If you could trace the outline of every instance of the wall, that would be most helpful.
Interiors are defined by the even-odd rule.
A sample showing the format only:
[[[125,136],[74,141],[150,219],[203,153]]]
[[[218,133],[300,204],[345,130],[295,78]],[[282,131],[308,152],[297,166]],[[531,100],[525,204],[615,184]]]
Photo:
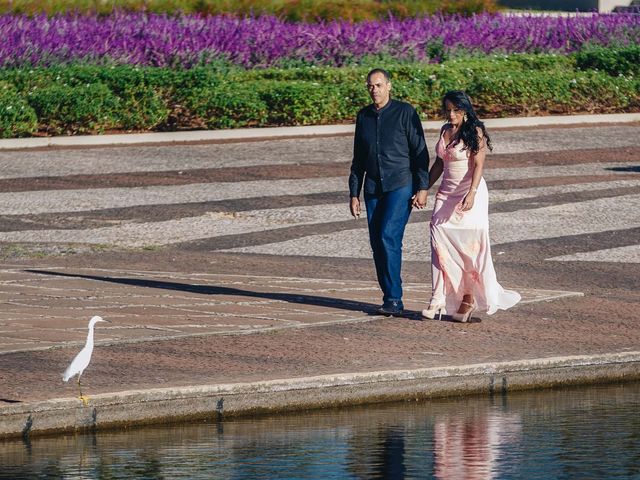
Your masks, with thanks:
[[[603,13],[612,11],[615,6],[626,6],[630,4],[632,0],[499,0],[499,4],[507,8],[524,9],[573,12],[578,11],[585,12],[594,11],[598,11]]]

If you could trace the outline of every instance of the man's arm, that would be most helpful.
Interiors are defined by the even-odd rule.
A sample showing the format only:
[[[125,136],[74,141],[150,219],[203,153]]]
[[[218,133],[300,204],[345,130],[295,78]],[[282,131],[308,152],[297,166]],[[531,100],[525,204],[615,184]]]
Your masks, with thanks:
[[[414,108],[407,130],[410,155],[411,168],[414,178],[417,182],[417,192],[412,198],[412,206],[420,209],[425,208],[427,201],[427,190],[429,187],[429,175],[428,171],[429,161],[429,155],[420,118]]]
[[[414,109],[407,128],[410,155],[411,169],[417,180],[417,184],[418,190],[426,190],[429,186],[429,176],[428,172],[429,160],[429,155],[425,140],[424,133],[420,119],[417,113]]]
[[[365,168],[364,154],[360,139],[361,128],[360,115],[357,116],[356,123],[356,128],[354,138],[354,150],[351,168],[349,177],[350,209],[351,214],[354,218],[358,218],[361,213],[361,207],[359,198],[364,178]]]

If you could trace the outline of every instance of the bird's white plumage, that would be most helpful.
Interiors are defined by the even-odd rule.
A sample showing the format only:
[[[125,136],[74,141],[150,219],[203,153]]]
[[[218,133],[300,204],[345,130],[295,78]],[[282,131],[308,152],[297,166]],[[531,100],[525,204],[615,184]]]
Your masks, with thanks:
[[[63,381],[67,382],[69,379],[77,374],[79,378],[90,362],[94,344],[93,340],[95,324],[99,322],[107,322],[101,316],[94,316],[89,320],[87,340],[83,349],[79,352],[65,371],[63,375]]]

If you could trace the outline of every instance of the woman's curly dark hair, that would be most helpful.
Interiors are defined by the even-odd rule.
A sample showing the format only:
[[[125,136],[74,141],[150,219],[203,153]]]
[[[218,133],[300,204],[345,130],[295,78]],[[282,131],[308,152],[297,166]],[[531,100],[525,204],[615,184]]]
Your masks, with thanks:
[[[487,132],[483,122],[479,120],[472,105],[471,100],[465,92],[457,90],[449,91],[444,95],[442,102],[442,110],[446,113],[446,101],[451,102],[456,108],[464,111],[466,115],[466,119],[459,128],[458,140],[462,141],[464,145],[464,149],[467,149],[476,155],[481,148],[481,144],[477,129],[480,128],[488,149],[492,150],[491,140]]]

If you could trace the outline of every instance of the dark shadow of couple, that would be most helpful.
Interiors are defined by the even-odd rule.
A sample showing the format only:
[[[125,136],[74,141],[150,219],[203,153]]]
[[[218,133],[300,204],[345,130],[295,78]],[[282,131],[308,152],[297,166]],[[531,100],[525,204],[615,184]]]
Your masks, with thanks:
[[[232,287],[184,283],[169,281],[138,278],[69,273],[42,269],[26,269],[25,272],[43,275],[71,278],[78,278],[139,287],[152,288],[205,295],[228,295],[232,296],[260,298],[299,304],[318,306],[365,313],[372,316],[381,316],[375,312],[380,305],[363,302],[315,295],[280,292],[263,292],[248,290]],[[406,310],[401,317],[419,321],[420,313]]]

